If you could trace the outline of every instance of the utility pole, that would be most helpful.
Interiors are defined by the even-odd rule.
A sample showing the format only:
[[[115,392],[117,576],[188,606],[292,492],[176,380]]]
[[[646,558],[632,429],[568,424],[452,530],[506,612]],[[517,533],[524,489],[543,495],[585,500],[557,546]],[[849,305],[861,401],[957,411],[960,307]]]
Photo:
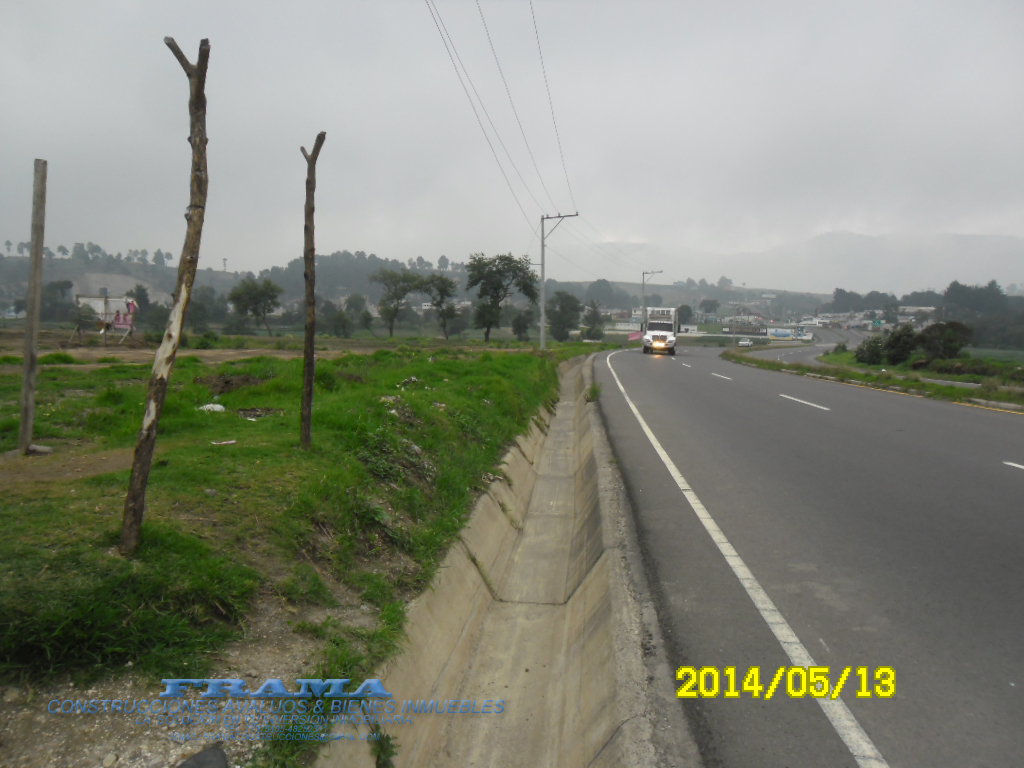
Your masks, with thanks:
[[[223,270],[226,274],[226,265],[227,259],[225,258],[222,259],[223,263]]]
[[[31,445],[34,430],[35,388],[37,369],[37,348],[40,318],[45,217],[47,160],[35,159],[30,247],[30,269],[24,341],[24,370],[21,400],[21,414],[18,449],[22,453],[49,453],[49,449]]]
[[[663,270],[657,270],[653,271],[645,271],[642,273],[641,308],[641,333],[645,332],[647,317],[646,307],[645,288],[646,280],[648,275],[652,276],[663,272]]]
[[[570,215],[542,216],[540,224],[541,228],[541,235],[540,239],[541,247],[541,259],[540,263],[541,271],[540,279],[541,285],[540,295],[541,309],[540,332],[540,351],[546,350],[546,299],[545,276],[545,220],[559,220],[554,226],[549,234],[553,233],[563,219],[579,216],[578,212]]]

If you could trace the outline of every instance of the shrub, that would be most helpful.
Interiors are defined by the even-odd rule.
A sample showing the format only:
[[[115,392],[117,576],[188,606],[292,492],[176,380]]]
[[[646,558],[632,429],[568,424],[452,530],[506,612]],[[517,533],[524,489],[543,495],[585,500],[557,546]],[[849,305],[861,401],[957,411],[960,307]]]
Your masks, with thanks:
[[[954,321],[936,323],[926,328],[917,335],[917,343],[930,358],[938,358],[947,359],[956,358],[962,348],[969,343],[973,335],[973,329],[961,323]]]
[[[884,358],[884,339],[880,336],[873,336],[864,340],[854,351],[855,359],[862,364],[873,365],[877,365],[882,363]]]
[[[895,329],[885,340],[883,344],[883,351],[888,362],[894,365],[898,365],[908,360],[917,348],[917,336],[911,325],[907,324]]]
[[[841,342],[836,344],[833,350],[833,353],[848,353],[848,348],[846,342]]]

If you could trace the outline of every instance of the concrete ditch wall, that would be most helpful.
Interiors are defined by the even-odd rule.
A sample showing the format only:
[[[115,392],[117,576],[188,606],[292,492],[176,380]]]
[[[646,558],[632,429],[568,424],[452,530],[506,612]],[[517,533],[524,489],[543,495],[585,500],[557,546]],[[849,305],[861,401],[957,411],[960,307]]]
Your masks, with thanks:
[[[450,550],[432,586],[409,606],[406,650],[379,672],[400,710],[404,700],[499,700],[505,702],[502,714],[413,715],[414,723],[384,728],[399,741],[395,766],[589,767],[654,765],[663,761],[650,744],[654,719],[649,716],[648,675],[641,649],[640,611],[627,588],[626,558],[605,548],[617,536],[603,513],[594,435],[601,423],[583,395],[591,379],[589,369],[577,360],[561,367],[561,396],[554,417],[546,415],[504,456],[505,479],[494,482],[479,501],[459,541]],[[375,765],[365,742],[338,741],[325,748],[317,764],[321,768]]]

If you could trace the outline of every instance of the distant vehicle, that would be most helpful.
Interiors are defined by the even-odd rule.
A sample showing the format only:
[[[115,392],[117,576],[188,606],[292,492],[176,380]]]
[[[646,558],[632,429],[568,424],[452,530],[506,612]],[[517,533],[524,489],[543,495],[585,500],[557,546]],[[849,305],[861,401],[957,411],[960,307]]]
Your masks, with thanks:
[[[676,351],[676,335],[677,327],[676,322],[677,310],[673,308],[647,308],[647,315],[648,321],[642,338],[644,355],[657,352],[675,355]]]
[[[747,338],[741,338],[738,343],[738,347],[752,347],[753,343],[751,339]]]

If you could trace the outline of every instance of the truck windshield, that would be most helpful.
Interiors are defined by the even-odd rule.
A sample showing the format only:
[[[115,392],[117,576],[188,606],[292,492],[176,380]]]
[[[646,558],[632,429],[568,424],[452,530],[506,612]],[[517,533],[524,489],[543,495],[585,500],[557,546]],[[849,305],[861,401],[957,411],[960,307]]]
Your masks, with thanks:
[[[673,332],[673,324],[670,322],[648,322],[648,331],[656,331]]]

